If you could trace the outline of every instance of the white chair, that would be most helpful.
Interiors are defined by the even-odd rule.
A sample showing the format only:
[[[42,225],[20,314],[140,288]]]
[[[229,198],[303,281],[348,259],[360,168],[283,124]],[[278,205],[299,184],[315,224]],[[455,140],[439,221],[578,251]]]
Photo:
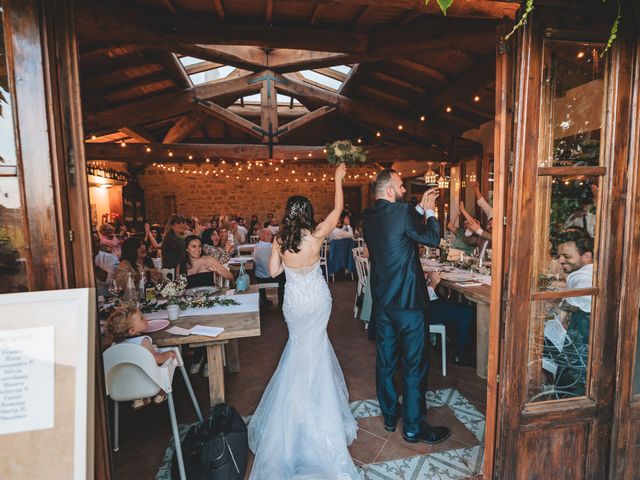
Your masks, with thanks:
[[[368,259],[362,256],[362,249],[358,247],[351,250],[354,258],[358,280],[356,296],[354,303],[354,318],[357,318],[358,313],[357,302],[358,298],[364,293],[366,287],[366,283],[368,271]]]
[[[324,273],[327,283],[329,282],[328,265],[327,261],[329,252],[329,242],[325,239],[322,246],[320,254],[320,266],[324,271]],[[332,274],[332,280],[334,277]]]
[[[447,358],[446,349],[446,328],[444,324],[433,324],[429,326],[429,332],[431,333],[440,335],[441,339],[441,344],[442,366],[442,375],[445,376],[447,375],[446,370],[446,362]]]
[[[251,235],[250,238],[250,243],[254,244],[258,242],[259,236],[257,235]]]
[[[163,276],[164,279],[172,281],[176,278],[175,273],[175,269],[171,268],[160,268],[162,269],[158,269]]]
[[[364,249],[365,242],[363,237],[358,237],[360,238],[355,239],[357,244],[357,247],[362,249],[363,247]]]
[[[172,359],[167,360],[163,365],[157,365],[152,353],[140,345],[122,343],[110,347],[103,353],[106,390],[107,395],[114,401],[114,451],[118,451],[119,447],[118,430],[119,402],[151,397],[157,395],[162,389],[167,393],[170,419],[176,449],[176,453],[181,480],[186,480],[180,440],[172,391],[172,382],[176,366],[180,368],[199,421],[203,422],[203,417],[192,388],[178,348],[174,347],[158,350],[165,351],[173,350],[176,354],[176,360]]]

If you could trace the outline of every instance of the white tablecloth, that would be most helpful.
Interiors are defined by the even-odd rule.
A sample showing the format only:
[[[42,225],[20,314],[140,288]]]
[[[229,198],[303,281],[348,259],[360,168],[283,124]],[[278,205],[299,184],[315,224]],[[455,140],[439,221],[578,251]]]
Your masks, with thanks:
[[[229,314],[253,312],[259,311],[259,294],[255,293],[238,295],[228,294],[224,297],[238,301],[240,305],[231,305],[225,306],[217,305],[207,308],[192,308],[180,311],[180,317],[203,315],[210,315]],[[143,315],[147,320],[168,319],[168,313],[165,309],[156,312],[146,313]]]

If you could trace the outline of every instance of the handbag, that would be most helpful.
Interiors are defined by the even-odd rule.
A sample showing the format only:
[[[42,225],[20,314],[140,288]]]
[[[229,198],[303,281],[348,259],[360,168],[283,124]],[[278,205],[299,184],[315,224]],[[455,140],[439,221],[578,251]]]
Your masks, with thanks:
[[[241,263],[238,277],[236,280],[236,292],[240,293],[249,290],[250,279],[244,268],[244,263]]]
[[[208,418],[202,422],[191,427],[181,443],[186,476],[188,480],[242,480],[246,471],[249,447],[247,428],[242,418],[234,408],[226,404],[222,403],[213,408]],[[177,460],[174,452],[172,467],[172,478],[179,479]]]

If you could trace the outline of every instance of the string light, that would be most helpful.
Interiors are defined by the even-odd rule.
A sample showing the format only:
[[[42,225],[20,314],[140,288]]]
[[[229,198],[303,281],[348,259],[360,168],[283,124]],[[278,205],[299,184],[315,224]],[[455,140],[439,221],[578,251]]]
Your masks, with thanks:
[[[145,149],[145,150],[147,153],[151,152],[151,148],[150,146],[146,146]]]
[[[380,138],[381,136],[381,132],[379,131],[377,132],[376,133],[376,137]]]
[[[362,138],[358,138],[357,141],[358,144],[361,144],[362,142]]]
[[[582,51],[580,51],[579,53],[578,51],[577,58],[581,59],[585,57],[585,53]]]
[[[188,159],[191,160],[193,160],[193,156],[190,154],[189,156],[188,154]]]
[[[205,158],[205,162],[208,163],[210,163],[210,158],[206,157],[208,158]]]
[[[173,152],[169,151],[168,154],[169,157],[173,157]]]
[[[426,118],[425,115],[421,115],[420,117],[420,121],[423,122],[427,119]]]
[[[477,95],[475,96],[474,96],[473,100],[474,102],[478,102],[480,101],[480,97]]]
[[[399,124],[397,127],[397,129],[401,131],[404,128],[402,124]]]
[[[445,109],[445,110],[447,113],[451,113],[453,110],[451,106],[447,106]]]
[[[122,140],[120,144],[123,148],[127,146],[126,142],[123,140]]]
[[[96,140],[97,138],[98,137],[94,134],[91,135],[91,140]]]

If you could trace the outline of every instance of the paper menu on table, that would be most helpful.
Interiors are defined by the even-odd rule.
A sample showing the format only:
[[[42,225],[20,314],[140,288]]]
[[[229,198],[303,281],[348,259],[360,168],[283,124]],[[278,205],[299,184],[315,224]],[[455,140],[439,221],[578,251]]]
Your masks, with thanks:
[[[189,330],[192,335],[199,335],[215,337],[221,334],[225,329],[221,327],[214,327],[199,325],[197,325]]]
[[[176,326],[174,326],[166,330],[167,333],[170,333],[174,335],[179,335],[186,336],[190,335],[191,331],[188,329]]]
[[[563,351],[566,334],[566,330],[558,319],[554,318],[545,322],[544,335],[547,339],[552,342],[555,347],[561,352]]]

